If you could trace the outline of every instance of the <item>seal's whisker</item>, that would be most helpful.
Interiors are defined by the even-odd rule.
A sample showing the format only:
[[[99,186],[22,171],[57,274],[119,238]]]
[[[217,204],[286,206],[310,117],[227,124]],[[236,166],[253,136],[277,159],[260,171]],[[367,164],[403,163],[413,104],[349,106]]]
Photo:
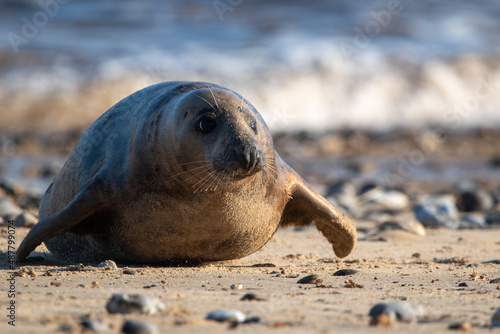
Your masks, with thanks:
[[[266,174],[276,182],[278,181],[277,176],[278,176],[277,171],[275,167],[269,163],[266,163],[265,166],[266,169],[270,169],[268,170],[271,172]]]
[[[219,107],[214,94],[210,86],[207,84],[206,87],[207,85],[207,89],[208,87],[210,91],[214,100],[215,104],[217,107],[218,109]]]
[[[208,181],[213,174],[217,172],[213,171],[212,172],[205,176],[194,185],[191,187],[194,188],[196,187],[195,191],[192,193],[195,193],[201,190]]]
[[[172,178],[178,176],[183,175],[183,174],[195,171],[202,169],[204,169],[206,168],[205,164],[204,166],[201,166],[197,167],[184,171],[171,175],[168,176],[168,178]]]
[[[182,180],[184,181],[182,182],[186,184],[189,180],[205,173],[209,171],[202,170],[204,171],[201,171],[192,175],[184,180]]]
[[[228,168],[226,167],[222,173],[219,173],[220,177],[218,182],[214,189],[213,190],[215,191],[222,181],[226,178],[227,170]]]
[[[204,98],[200,96],[196,96],[203,100],[211,106],[213,110],[214,108],[215,112],[217,110],[209,101]]]
[[[218,178],[219,177],[219,173],[217,171],[213,176],[212,181],[207,187],[205,191],[208,191],[214,182],[216,182],[216,181]]]
[[[213,171],[209,176],[209,179],[208,177],[205,183],[204,181],[203,187],[208,184],[204,191],[207,192],[210,188],[211,185],[214,181],[217,175],[217,171]],[[209,184],[207,183],[210,182]],[[211,183],[210,181],[211,179]]]

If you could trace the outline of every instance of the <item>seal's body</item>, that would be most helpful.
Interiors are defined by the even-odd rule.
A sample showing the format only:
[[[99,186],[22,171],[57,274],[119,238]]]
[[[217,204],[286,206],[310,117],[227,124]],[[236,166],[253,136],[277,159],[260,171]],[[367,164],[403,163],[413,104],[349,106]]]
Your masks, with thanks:
[[[24,260],[34,248],[42,242],[58,257],[69,261],[92,262],[108,259],[124,262],[154,263],[176,261],[198,262],[241,258],[256,251],[268,241],[279,226],[305,226],[314,221],[317,227],[333,245],[335,253],[341,257],[348,255],[355,245],[355,230],[348,220],[323,198],[312,190],[275,152],[270,134],[262,118],[249,102],[230,90],[216,85],[199,82],[168,82],[148,87],[131,95],[118,103],[92,124],[79,140],[65,164],[45,194],[40,207],[40,222],[30,231],[17,252],[18,260]]]

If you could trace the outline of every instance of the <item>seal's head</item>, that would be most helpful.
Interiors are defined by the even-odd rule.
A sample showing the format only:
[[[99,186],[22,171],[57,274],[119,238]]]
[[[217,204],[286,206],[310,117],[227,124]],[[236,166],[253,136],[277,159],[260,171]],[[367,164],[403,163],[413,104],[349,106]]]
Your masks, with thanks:
[[[251,177],[264,169],[266,165],[265,146],[271,141],[268,129],[259,114],[252,105],[243,98],[232,91],[215,86],[194,90],[184,95],[175,107],[178,127],[174,129],[175,137],[175,158],[184,171],[192,173],[191,183],[207,190],[226,183]]]

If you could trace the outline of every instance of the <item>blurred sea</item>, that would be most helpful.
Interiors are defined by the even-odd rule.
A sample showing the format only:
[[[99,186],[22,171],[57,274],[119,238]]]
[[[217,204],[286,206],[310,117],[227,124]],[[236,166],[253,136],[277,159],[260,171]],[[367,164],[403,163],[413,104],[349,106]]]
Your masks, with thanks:
[[[441,126],[449,128],[498,127],[500,122],[500,3],[496,0],[411,1],[407,0],[359,1],[198,0],[194,1],[166,0],[0,0],[0,129],[11,128],[44,130],[86,127],[113,104],[136,90],[157,82],[172,80],[197,80],[214,82],[230,88],[247,97],[263,115],[272,130],[318,130],[352,128],[385,130],[395,128]]]

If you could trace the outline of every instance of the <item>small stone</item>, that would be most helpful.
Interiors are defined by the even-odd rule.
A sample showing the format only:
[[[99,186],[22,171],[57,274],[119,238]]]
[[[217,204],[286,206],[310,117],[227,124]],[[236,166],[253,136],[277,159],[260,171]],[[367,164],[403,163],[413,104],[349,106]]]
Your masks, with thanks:
[[[500,224],[500,211],[495,211],[486,215],[485,219],[486,223],[491,225],[496,224]]]
[[[114,294],[108,302],[106,306],[107,311],[112,314],[117,313],[125,314],[132,313],[139,313],[144,314],[153,315],[164,310],[165,308],[164,304],[158,299],[137,294]]]
[[[239,290],[244,289],[244,286],[241,284],[233,284],[229,287],[233,290]]]
[[[240,311],[236,310],[226,309],[221,309],[210,312],[205,319],[208,320],[213,320],[219,322],[234,322],[241,323],[245,321],[246,319],[245,315]]]
[[[15,222],[14,226],[19,227],[25,227],[32,228],[38,221],[37,217],[31,213],[25,212],[19,215],[15,218]]]
[[[59,287],[63,284],[62,283],[58,281],[54,281],[49,284],[52,286]]]
[[[459,228],[462,229],[471,229],[484,228],[486,225],[486,221],[485,217],[481,214],[465,214],[460,217],[460,224]]]
[[[16,217],[22,213],[22,209],[11,200],[10,199],[6,197],[7,198],[0,198],[0,216],[1,216],[7,219],[4,220],[9,220],[5,217],[7,216],[12,217]]]
[[[137,272],[134,270],[129,269],[125,269],[124,271],[123,269],[123,274],[130,275],[136,275]]]
[[[95,281],[94,280],[91,284],[91,287],[94,288],[101,288],[101,286],[99,282]]]
[[[458,185],[457,190],[457,206],[460,211],[467,212],[473,212],[486,211],[490,210],[493,206],[493,199],[491,195],[477,183],[468,181],[466,181]]]
[[[382,231],[389,230],[401,230],[418,235],[419,236],[424,237],[426,234],[425,227],[419,222],[415,220],[411,219],[412,220],[400,221],[389,221],[385,222],[378,226],[378,230]]]
[[[407,195],[400,191],[394,190],[389,190],[377,187],[366,192],[360,196],[362,201],[364,205],[371,204],[375,205],[380,208],[386,210],[398,211],[406,209],[409,205],[410,201]]]
[[[491,322],[491,326],[494,327],[500,327],[500,308],[498,308],[494,314],[493,314]]]
[[[88,319],[81,322],[80,325],[87,330],[89,330],[93,332],[104,332],[108,330],[107,326],[103,323],[97,320],[93,319]]]
[[[248,318],[242,323],[244,324],[261,323],[263,322],[263,318],[259,316],[255,316]]]
[[[453,323],[448,326],[448,329],[452,330],[467,331],[471,330],[471,324],[468,322],[456,322],[458,323]]]
[[[430,196],[424,199],[421,204],[417,205],[414,210],[416,219],[426,227],[443,227],[455,229],[458,227],[458,211],[455,205],[455,200],[453,196],[447,195],[448,196],[432,197]]]
[[[127,320],[123,325],[121,332],[123,333],[130,334],[154,334],[159,333],[159,331],[156,325],[150,322],[134,320]]]
[[[369,311],[369,316],[373,318],[377,318],[384,314],[387,315],[394,320],[397,320],[401,322],[413,322],[419,317],[424,315],[424,312],[421,306],[402,301],[398,302],[391,302],[386,304],[382,303],[376,305]]]
[[[11,196],[15,196],[25,194],[28,192],[26,188],[22,185],[21,184],[10,179],[5,179],[5,178],[0,180],[0,188],[2,188],[5,192],[6,193]]]
[[[468,287],[468,284],[465,282],[461,282],[463,283],[459,283],[458,286],[461,287]]]
[[[332,275],[335,276],[348,276],[353,275],[359,272],[358,270],[352,269],[341,269],[337,271]]]
[[[500,278],[498,278],[494,279],[490,280],[489,284],[490,283],[495,284],[500,284]]]
[[[491,260],[483,262],[481,263],[483,264],[500,264],[500,259],[493,259],[495,260]]]
[[[256,295],[252,293],[249,293],[242,296],[243,297],[239,300],[244,301],[265,301],[266,299],[259,297]]]
[[[105,270],[109,270],[116,271],[118,270],[118,268],[116,264],[113,260],[107,260],[97,265],[97,268],[101,268]]]
[[[298,284],[319,284],[323,283],[323,280],[318,277],[320,276],[313,274],[311,275],[309,275],[302,278],[297,281]]]

